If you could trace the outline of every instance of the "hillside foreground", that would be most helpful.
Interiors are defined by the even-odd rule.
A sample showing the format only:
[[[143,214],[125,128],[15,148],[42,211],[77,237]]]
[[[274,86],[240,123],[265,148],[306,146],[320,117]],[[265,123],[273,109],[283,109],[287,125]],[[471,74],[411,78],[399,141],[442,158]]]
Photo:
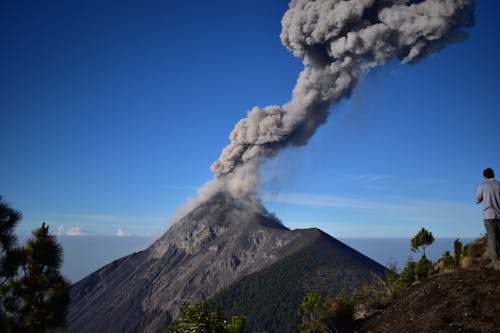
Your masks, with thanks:
[[[373,316],[357,322],[356,332],[363,333],[430,332],[458,332],[483,333],[500,332],[500,271],[484,267],[488,262],[486,251],[486,242],[483,238],[469,245],[469,256],[463,259],[461,267],[453,271],[446,271],[440,270],[422,283],[410,287],[404,295],[392,303],[384,310]]]

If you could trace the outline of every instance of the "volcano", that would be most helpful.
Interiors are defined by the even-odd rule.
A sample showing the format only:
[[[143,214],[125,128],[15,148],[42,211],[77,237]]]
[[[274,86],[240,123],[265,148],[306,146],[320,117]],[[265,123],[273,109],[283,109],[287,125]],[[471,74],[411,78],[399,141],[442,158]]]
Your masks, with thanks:
[[[287,262],[285,269],[292,267],[289,275],[282,281],[285,286],[288,279],[298,279],[292,272],[294,266],[305,267],[301,261],[293,259],[307,257],[308,262],[319,262],[318,269],[327,266],[343,272],[355,272],[359,279],[353,279],[352,274],[339,274],[346,279],[340,282],[358,285],[369,278],[371,272],[383,275],[384,267],[317,229],[289,230],[263,208],[247,204],[225,193],[218,193],[200,204],[176,223],[147,249],[124,257],[105,266],[76,283],[71,287],[71,301],[68,318],[67,332],[152,332],[162,328],[178,316],[180,304],[185,300],[192,302],[211,298],[247,279]]]

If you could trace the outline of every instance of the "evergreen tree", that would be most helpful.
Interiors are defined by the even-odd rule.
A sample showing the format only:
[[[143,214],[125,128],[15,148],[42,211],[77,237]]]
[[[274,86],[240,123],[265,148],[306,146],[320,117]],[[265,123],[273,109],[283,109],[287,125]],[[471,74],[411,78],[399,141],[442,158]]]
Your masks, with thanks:
[[[210,303],[206,301],[201,301],[192,306],[186,300],[181,306],[179,318],[175,321],[166,329],[165,333],[225,333],[225,316],[221,309],[218,309],[212,313]]]
[[[1,255],[0,282],[0,326],[4,332],[43,332],[52,331],[64,325],[69,301],[69,284],[62,276],[59,271],[62,261],[62,249],[54,237],[48,233],[50,228],[43,223],[41,227],[34,231],[32,236],[23,247],[18,247],[13,230],[21,218],[21,214],[13,209],[0,198],[0,242],[2,247],[0,251]]]
[[[460,262],[462,254],[462,242],[457,238],[454,242],[454,257],[456,266],[457,268],[460,264]]]
[[[431,232],[430,232],[424,228],[423,228],[412,238],[411,243],[411,249],[414,253],[415,252],[420,249],[421,247],[423,252],[423,256],[425,256],[425,251],[426,247],[434,242],[434,238]]]
[[[329,299],[322,301],[321,296],[315,293],[309,293],[304,298],[299,311],[302,315],[302,321],[298,328],[300,333],[344,332],[353,332],[353,319],[355,304],[354,299],[343,288],[333,299]]]
[[[432,266],[432,262],[427,259],[425,251],[427,245],[431,245],[435,240],[431,232],[423,228],[411,239],[411,249],[414,253],[421,248],[423,253],[421,258],[416,264],[415,268],[415,272],[417,279],[421,281],[428,277],[430,270]]]
[[[22,214],[20,212],[13,209],[5,202],[3,200],[2,196],[0,196],[0,286],[3,286],[7,281],[9,279],[16,275],[18,268],[22,262],[19,248],[17,246],[17,238],[14,233],[14,229],[22,218]]]
[[[166,328],[165,333],[248,333],[247,324],[247,318],[244,316],[233,316],[230,324],[226,323],[225,315],[222,309],[218,308],[214,311],[212,311],[212,305],[207,301],[201,301],[193,305],[186,301],[184,301],[181,306],[179,317]]]
[[[233,316],[232,319],[231,323],[226,326],[225,331],[227,333],[248,333],[247,326],[247,318],[244,316]]]
[[[302,319],[301,323],[299,327],[299,332],[303,333],[307,333],[312,332],[319,327],[319,319],[323,314],[325,312],[326,308],[320,295],[313,293],[308,293],[303,299],[299,310],[299,314],[301,314]]]

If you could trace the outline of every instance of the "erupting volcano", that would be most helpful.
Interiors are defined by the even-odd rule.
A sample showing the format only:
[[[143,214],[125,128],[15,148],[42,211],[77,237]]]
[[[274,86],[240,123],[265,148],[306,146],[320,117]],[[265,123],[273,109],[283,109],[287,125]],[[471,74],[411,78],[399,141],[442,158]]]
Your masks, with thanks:
[[[240,279],[277,264],[285,258],[307,251],[317,257],[318,266],[311,269],[330,269],[352,283],[354,288],[369,277],[371,271],[382,275],[385,268],[316,229],[290,231],[262,207],[257,194],[259,183],[259,170],[264,159],[275,155],[288,146],[304,145],[320,125],[326,121],[332,105],[349,96],[363,73],[394,58],[400,58],[405,63],[411,63],[445,46],[449,42],[463,40],[467,35],[459,28],[471,24],[474,4],[471,0],[292,0],[282,20],[281,41],[294,55],[303,59],[304,69],[299,76],[290,101],[282,106],[254,107],[245,118],[239,121],[230,135],[230,143],[211,167],[216,176],[199,190],[199,197],[186,206],[170,229],[146,250],[120,259],[100,269],[73,286],[68,331],[73,332],[140,331],[148,332],[157,330],[176,317],[182,300],[195,301],[211,297]],[[315,251],[319,245],[323,251]]]

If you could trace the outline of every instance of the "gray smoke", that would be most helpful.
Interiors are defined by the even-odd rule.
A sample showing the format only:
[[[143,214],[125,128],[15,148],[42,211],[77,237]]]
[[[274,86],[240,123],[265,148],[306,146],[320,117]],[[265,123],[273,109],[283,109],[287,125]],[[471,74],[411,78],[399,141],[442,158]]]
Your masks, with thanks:
[[[255,198],[259,180],[259,171],[262,159],[276,155],[283,147],[304,145],[320,125],[325,123],[331,106],[342,98],[350,96],[361,74],[394,58],[399,58],[404,63],[411,63],[457,39],[460,27],[471,25],[475,5],[474,0],[334,0],[292,0],[282,20],[281,41],[294,55],[303,59],[304,69],[299,76],[290,101],[282,106],[255,107],[247,113],[247,117],[240,120],[230,135],[230,144],[224,148],[219,158],[211,167],[216,176],[199,192],[203,196],[224,189],[239,197]]]

